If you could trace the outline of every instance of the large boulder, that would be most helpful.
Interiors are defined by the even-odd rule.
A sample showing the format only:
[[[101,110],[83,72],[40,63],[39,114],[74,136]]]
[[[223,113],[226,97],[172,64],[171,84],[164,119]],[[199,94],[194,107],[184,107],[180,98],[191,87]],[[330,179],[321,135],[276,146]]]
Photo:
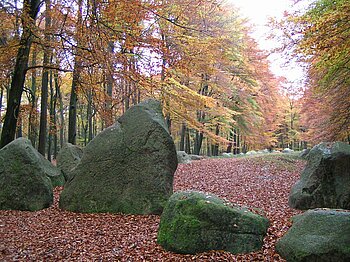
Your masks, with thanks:
[[[90,213],[103,212],[134,214],[160,214],[173,191],[173,178],[177,165],[177,156],[175,146],[164,121],[160,103],[154,100],[148,100],[129,109],[123,116],[118,119],[116,124],[106,129],[97,136],[85,147],[81,161],[72,172],[73,179],[67,183],[61,195],[59,204],[61,208],[69,211]]]
[[[283,237],[277,242],[276,247],[277,252],[285,259],[289,262],[317,262],[321,261],[328,262],[341,262],[350,261],[350,212],[345,212],[341,210],[333,210],[309,210],[304,213],[293,218],[293,225]]]
[[[316,146],[309,152],[307,165],[301,175],[301,179],[292,187],[289,199],[289,205],[293,208],[304,210],[320,207],[337,208],[350,209],[350,145],[342,142],[336,142],[334,143],[322,143]]]
[[[54,181],[59,181],[60,171],[53,166],[37,152],[28,139],[22,138],[18,138],[7,145],[0,150],[0,209],[25,210],[34,211],[49,207],[53,201],[53,186],[50,177]]]
[[[177,192],[171,196],[161,216],[157,242],[167,250],[178,253],[191,254],[212,250],[225,250],[234,253],[243,253],[255,251],[262,248],[264,235],[266,234],[269,223],[268,219],[251,212],[247,209],[235,206],[213,195],[192,191],[185,191],[183,192]]]
[[[66,143],[61,149],[58,154],[57,157],[57,167],[62,170],[63,173],[67,181],[69,181],[72,179],[71,174],[72,169],[74,169],[80,162],[81,158],[83,154],[83,150],[78,146],[74,145],[70,143]]]
[[[191,157],[184,151],[177,151],[177,157],[178,163],[182,163],[187,164],[191,162]]]

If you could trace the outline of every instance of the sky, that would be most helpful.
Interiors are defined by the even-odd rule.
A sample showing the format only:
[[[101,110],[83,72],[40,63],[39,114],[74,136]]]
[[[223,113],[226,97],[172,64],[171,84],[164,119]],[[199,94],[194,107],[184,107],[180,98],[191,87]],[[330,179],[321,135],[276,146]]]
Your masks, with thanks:
[[[267,40],[266,37],[269,32],[268,19],[270,17],[274,17],[278,19],[282,19],[284,11],[289,11],[295,8],[292,0],[226,0],[232,3],[239,8],[243,17],[247,17],[254,26],[255,30],[252,35],[257,41],[261,49],[269,50],[271,48],[278,44],[272,40]],[[287,67],[284,66],[285,61],[278,54],[274,54],[269,57],[271,64],[271,71],[276,75],[286,77],[289,82],[302,81],[304,74],[302,68],[295,64],[290,65]],[[311,0],[303,1],[306,5]]]

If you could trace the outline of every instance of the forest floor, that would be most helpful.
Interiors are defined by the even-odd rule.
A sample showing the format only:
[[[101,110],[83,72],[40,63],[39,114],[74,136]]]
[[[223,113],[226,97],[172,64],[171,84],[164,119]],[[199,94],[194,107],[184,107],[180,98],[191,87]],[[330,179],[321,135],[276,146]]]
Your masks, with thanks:
[[[270,219],[270,226],[261,251],[253,253],[235,255],[221,251],[214,251],[202,253],[195,255],[182,255],[168,252],[156,243],[157,233],[160,217],[155,215],[90,214],[82,214],[63,211],[58,208],[58,197],[63,188],[56,188],[54,205],[50,208],[35,212],[19,211],[0,211],[0,261],[108,261],[277,261],[283,261],[275,251],[275,243],[291,226],[290,217],[301,212],[288,208],[288,196],[291,187],[299,178],[305,162],[292,157],[280,154],[279,155],[254,156],[241,158],[207,159],[193,162],[189,164],[180,164],[175,174],[174,190],[197,190],[215,194],[240,205],[263,209],[264,214]]]

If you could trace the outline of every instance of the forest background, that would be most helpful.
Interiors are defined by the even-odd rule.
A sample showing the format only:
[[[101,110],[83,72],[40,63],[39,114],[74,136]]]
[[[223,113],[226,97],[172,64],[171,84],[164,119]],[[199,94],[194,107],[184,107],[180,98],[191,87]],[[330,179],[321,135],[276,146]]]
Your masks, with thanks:
[[[349,83],[350,55],[350,3],[346,0],[318,0],[311,3],[307,10],[286,13],[281,21],[271,21],[272,35],[281,45],[276,51],[288,58],[302,63],[307,73],[305,84],[298,86],[292,85],[284,78],[274,76],[271,72],[267,52],[259,49],[257,43],[250,35],[251,29],[248,21],[240,15],[239,10],[225,1],[203,0],[146,1],[58,0],[30,0],[18,1],[3,1],[0,5],[0,78],[1,134],[0,147],[4,146],[17,137],[27,136],[36,148],[51,161],[65,142],[84,146],[102,130],[111,125],[130,107],[148,98],[158,99],[162,103],[167,124],[178,149],[195,154],[218,155],[223,152],[241,153],[253,149],[289,147],[298,150],[322,141],[350,141],[350,90]]]

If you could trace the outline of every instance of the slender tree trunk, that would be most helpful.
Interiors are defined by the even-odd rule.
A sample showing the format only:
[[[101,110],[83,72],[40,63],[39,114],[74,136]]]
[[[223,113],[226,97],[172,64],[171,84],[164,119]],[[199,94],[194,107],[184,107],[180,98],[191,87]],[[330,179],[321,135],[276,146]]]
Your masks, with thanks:
[[[182,125],[180,137],[180,144],[179,149],[180,151],[184,151],[185,149],[185,144],[186,128],[186,124],[184,123],[182,123]]]
[[[240,145],[241,136],[239,132],[239,129],[237,129],[237,138],[236,145],[237,143],[236,148],[236,153],[239,154],[241,153],[241,143]]]
[[[93,107],[92,101],[93,97],[92,92],[92,90],[89,90],[87,100],[88,100],[87,111],[88,130],[88,142],[90,142],[93,138],[93,110],[92,105]]]
[[[196,130],[195,136],[194,153],[194,154],[199,155],[200,153],[201,148],[203,140],[203,132],[199,132],[201,131]]]
[[[65,125],[64,120],[64,115],[63,102],[61,90],[59,85],[57,85],[58,89],[57,90],[57,95],[59,100],[59,104],[60,128],[60,148],[62,148],[65,141],[64,136]]]
[[[186,128],[186,136],[185,151],[187,154],[191,154],[191,145],[190,132],[189,128]]]
[[[228,138],[229,142],[226,150],[226,153],[231,153],[232,151],[233,143],[232,139],[233,141],[233,135],[234,131],[230,129],[229,132]]]
[[[74,145],[76,144],[77,128],[77,100],[78,102],[77,93],[77,85],[79,77],[76,67],[78,66],[76,64],[73,73],[73,78],[71,91],[70,98],[69,110],[68,131],[68,142]]]
[[[28,128],[29,132],[28,137],[34,147],[36,147],[37,131],[36,123],[37,121],[37,107],[36,86],[36,70],[34,69],[32,70],[31,81],[31,107],[29,115],[29,121]],[[36,61],[37,55],[36,49],[35,47],[32,53],[32,60],[31,65],[34,66],[36,65]]]
[[[113,88],[113,65],[107,65],[108,69],[107,72],[106,81],[107,79],[106,88],[106,92],[107,96],[106,103],[106,109],[105,107],[106,113],[106,126],[108,127],[112,125],[114,121],[113,117],[112,108]],[[108,44],[108,45],[107,49],[111,56],[113,55],[114,49],[114,42],[112,41],[111,40]]]
[[[213,155],[212,150],[212,145],[210,139],[207,138],[206,141],[207,141],[206,145],[207,143],[206,149],[207,147],[207,151],[206,155],[208,156],[212,156]]]
[[[25,0],[23,10],[23,32],[20,41],[20,45],[17,53],[15,66],[11,83],[11,87],[9,92],[9,96],[5,118],[0,141],[0,149],[9,143],[14,140],[15,136],[17,121],[19,113],[19,108],[21,103],[21,99],[23,91],[26,72],[28,65],[28,60],[30,49],[32,42],[32,33],[31,28],[35,22],[37,15],[39,11],[41,0]],[[28,17],[32,20],[27,22]]]
[[[220,144],[216,143],[212,146],[212,155],[214,156],[218,156],[219,152],[219,145]],[[215,133],[216,136],[218,136],[220,132],[220,125],[218,124],[216,124]]]
[[[2,118],[1,111],[2,113],[3,98],[4,90],[5,89],[1,88],[0,93],[0,122],[1,120],[1,116]]]
[[[69,112],[68,129],[68,142],[75,145],[76,144],[77,130],[77,101],[78,103],[77,89],[80,78],[80,66],[81,68],[80,58],[76,54],[74,61],[74,66],[72,84],[70,98]],[[80,28],[82,25],[82,0],[78,0],[78,12],[76,40],[78,44],[80,40],[81,42],[80,35]],[[79,51],[78,49],[77,52]]]
[[[238,154],[238,150],[237,139],[238,138],[237,129],[234,129],[233,132],[233,154],[236,155]]]
[[[58,148],[58,139],[57,130],[58,132],[57,123],[57,102],[60,90],[59,84],[58,81],[58,73],[56,72],[54,72],[54,80],[55,90],[55,94],[53,97],[53,107],[51,112],[50,115],[52,119],[53,127],[53,147],[54,145],[53,152],[53,159],[55,159],[57,158]]]
[[[48,99],[48,94],[49,74],[49,70],[45,67],[50,64],[51,56],[51,51],[45,48],[44,52],[43,65],[44,65],[42,78],[41,101],[40,125],[39,132],[39,139],[38,152],[45,156],[46,145],[47,133],[47,121]],[[51,26],[51,19],[50,14],[51,4],[50,0],[45,0],[46,7],[45,22],[45,30],[48,30]],[[45,32],[45,40],[47,44],[50,40],[50,36]]]
[[[48,157],[47,157],[50,162],[52,160],[51,155],[52,157],[52,143],[54,130],[53,121],[54,100],[54,93],[52,79],[52,71],[50,71],[50,82],[49,80],[50,86],[50,109],[49,107],[50,115],[48,139],[48,149],[47,153]]]

